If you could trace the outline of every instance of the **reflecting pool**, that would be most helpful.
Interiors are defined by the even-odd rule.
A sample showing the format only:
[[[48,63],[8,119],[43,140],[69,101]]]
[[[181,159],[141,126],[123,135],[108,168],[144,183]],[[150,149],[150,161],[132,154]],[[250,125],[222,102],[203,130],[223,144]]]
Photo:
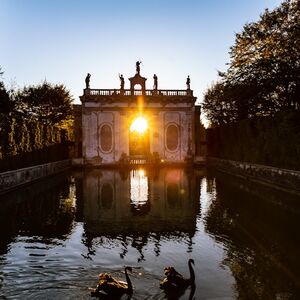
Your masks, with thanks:
[[[0,196],[0,299],[91,299],[88,287],[96,287],[98,273],[107,272],[125,281],[124,266],[133,266],[133,272],[129,274],[134,287],[133,299],[300,299],[300,261],[299,257],[300,237],[298,230],[300,223],[300,197],[225,175],[201,169],[164,168],[130,170],[90,169],[65,173]],[[164,277],[163,270],[164,266],[173,266],[188,279],[189,273],[187,262],[190,257],[195,260],[196,290],[189,288],[181,291],[180,295],[167,294],[159,288],[159,282]]]

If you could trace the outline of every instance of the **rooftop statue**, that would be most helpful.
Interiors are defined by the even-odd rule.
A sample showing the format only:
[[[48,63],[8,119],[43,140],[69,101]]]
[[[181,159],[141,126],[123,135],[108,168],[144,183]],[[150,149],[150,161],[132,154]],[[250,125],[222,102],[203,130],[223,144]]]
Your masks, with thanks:
[[[123,90],[124,90],[124,78],[122,74],[120,76],[119,74],[120,82],[120,89]]]
[[[88,73],[85,79],[86,89],[89,89],[90,87],[90,79],[91,75],[92,74]]]
[[[158,79],[156,74],[155,73],[153,77],[154,81],[153,90],[157,90],[158,88]]]
[[[140,75],[140,64],[143,62],[141,61],[137,61],[136,64],[136,74]]]
[[[186,81],[187,89],[188,90],[190,90],[190,79],[189,74]]]

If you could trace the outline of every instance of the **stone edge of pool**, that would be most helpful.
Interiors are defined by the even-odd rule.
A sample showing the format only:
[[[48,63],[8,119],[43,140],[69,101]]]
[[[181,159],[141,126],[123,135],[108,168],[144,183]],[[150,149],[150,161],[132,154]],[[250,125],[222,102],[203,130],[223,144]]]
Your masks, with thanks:
[[[219,171],[242,178],[248,180],[254,181],[287,191],[295,193],[300,195],[300,171],[279,168],[262,165],[254,164],[245,162],[228,160],[211,157],[207,157],[207,163],[208,167],[211,167]]]
[[[66,159],[68,160],[63,160],[29,167],[0,173],[0,194],[5,193],[12,190],[20,187],[32,182],[43,178],[49,176],[62,172],[72,167],[72,159]]]

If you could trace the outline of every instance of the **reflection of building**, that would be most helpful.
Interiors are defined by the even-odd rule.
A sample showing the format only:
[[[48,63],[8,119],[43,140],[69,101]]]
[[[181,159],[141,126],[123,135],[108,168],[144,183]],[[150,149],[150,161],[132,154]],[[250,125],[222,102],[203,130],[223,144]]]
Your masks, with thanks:
[[[81,98],[82,106],[76,106],[77,134],[77,155],[82,156],[84,164],[101,165],[116,163],[121,159],[132,160],[148,161],[154,156],[166,162],[184,162],[188,159],[192,160],[195,155],[199,155],[199,146],[195,142],[195,136],[199,137],[200,121],[200,106],[195,105],[196,97],[193,96],[193,91],[189,89],[183,90],[157,90],[157,84],[154,90],[146,90],[146,79],[140,75],[140,68],[134,76],[130,78],[130,89],[124,89],[123,85],[120,89],[94,89],[86,88]],[[134,131],[130,132],[130,127],[137,117],[144,117],[148,124],[147,130],[141,134]]]
[[[178,232],[193,234],[195,230],[196,222],[196,218],[199,211],[199,184],[194,176],[185,174],[184,169],[162,169],[156,173],[141,171],[131,171],[131,173],[121,173],[115,170],[105,170],[93,169],[86,172],[83,181],[83,192],[85,228],[86,232],[93,236],[123,234],[127,235],[136,232],[147,234],[151,232],[155,232],[160,234]]]

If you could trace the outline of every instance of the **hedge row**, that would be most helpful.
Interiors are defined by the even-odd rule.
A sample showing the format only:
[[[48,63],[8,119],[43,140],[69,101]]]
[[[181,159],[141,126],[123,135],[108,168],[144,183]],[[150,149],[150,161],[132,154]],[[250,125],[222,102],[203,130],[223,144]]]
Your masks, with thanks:
[[[300,111],[283,111],[272,117],[263,117],[255,119],[241,121],[233,124],[221,126],[207,130],[207,135],[208,155],[221,158],[260,164],[289,169],[300,170]]]
[[[68,158],[69,154],[68,147],[71,143],[68,131],[57,126],[43,124],[35,120],[29,120],[22,118],[13,116],[1,115],[0,120],[0,172],[29,166]]]

